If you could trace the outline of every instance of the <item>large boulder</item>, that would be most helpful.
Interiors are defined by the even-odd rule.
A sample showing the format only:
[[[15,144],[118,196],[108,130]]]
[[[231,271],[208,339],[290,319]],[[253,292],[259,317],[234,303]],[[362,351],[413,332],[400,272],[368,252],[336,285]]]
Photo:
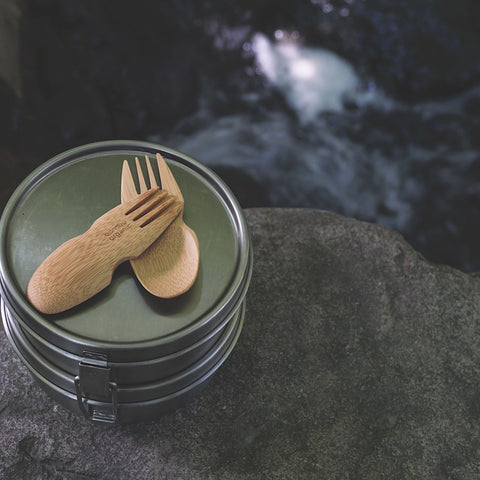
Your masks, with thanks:
[[[476,478],[480,477],[480,393],[478,386],[480,358],[480,276],[427,262],[395,232],[379,226],[317,210],[283,209],[252,209],[246,211],[254,248],[254,272],[248,296],[244,330],[231,356],[202,393],[182,409],[147,423],[108,427],[91,423],[64,410],[40,390],[12,351],[3,332],[0,336],[0,474],[3,479],[35,478],[168,479],[244,479],[275,478],[283,479]]]

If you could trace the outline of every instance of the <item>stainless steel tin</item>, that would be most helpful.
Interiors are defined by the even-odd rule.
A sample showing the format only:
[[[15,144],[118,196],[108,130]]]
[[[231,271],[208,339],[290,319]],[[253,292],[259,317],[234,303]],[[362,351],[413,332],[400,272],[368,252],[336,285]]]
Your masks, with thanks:
[[[22,341],[26,341],[12,332],[8,311],[1,301],[2,316],[4,327],[11,344],[20,359],[28,369],[42,389],[64,407],[78,414],[82,414],[94,421],[112,423],[128,423],[145,420],[149,420],[183,405],[205,387],[206,383],[230,355],[240,335],[244,320],[244,304],[240,309],[224,337],[212,351],[200,364],[195,366],[195,371],[199,376],[192,375],[192,370],[187,371],[173,379],[169,379],[152,385],[141,385],[135,389],[118,389],[115,400],[106,402],[90,398],[81,398],[78,392],[72,392],[68,377],[63,375],[53,365],[49,365]],[[57,379],[63,376],[65,385],[59,385],[50,379],[52,376]],[[120,396],[124,400],[135,400],[122,402]]]
[[[211,363],[225,357],[223,353],[216,356],[211,353],[223,341],[233,348],[225,336],[243,316],[243,308],[252,270],[252,250],[244,216],[231,191],[213,172],[193,159],[173,150],[146,142],[111,141],[87,145],[60,154],[41,166],[22,182],[10,199],[0,221],[0,293],[4,304],[2,308],[4,321],[10,330],[9,338],[18,344],[14,346],[38,378],[42,377],[51,392],[75,392],[84,404],[104,396],[108,403],[119,403],[119,396],[134,384],[160,383],[190,370],[202,379],[206,371],[195,370],[209,358]],[[160,299],[147,293],[136,280],[128,263],[123,264],[116,271],[110,286],[87,302],[61,314],[43,316],[30,305],[25,293],[28,280],[42,260],[63,241],[85,231],[98,216],[119,203],[121,168],[124,159],[133,163],[135,157],[153,156],[158,152],[164,156],[179,184],[185,199],[184,220],[197,233],[201,256],[198,278],[189,292],[175,299]],[[144,397],[135,398],[135,393],[130,393],[128,403],[142,403]],[[88,375],[95,377],[95,388],[88,384]],[[182,385],[178,392],[194,390]],[[86,382],[77,384],[82,372]],[[199,383],[190,376],[193,385]]]
[[[187,368],[171,376],[159,377],[151,382],[139,382],[135,384],[124,385],[116,379],[118,399],[119,403],[141,402],[165,396],[186,387],[200,378],[218,363],[230,346],[237,332],[244,315],[243,304],[222,332],[222,334],[205,355]],[[11,341],[15,342],[16,348],[22,353],[22,359],[41,375],[59,387],[72,393],[76,393],[75,377],[48,360],[36,350],[10,316],[8,310],[2,305],[3,311],[4,327]],[[92,400],[101,400],[101,398],[96,398],[92,394]]]
[[[124,385],[136,384],[155,381],[160,378],[165,378],[185,369],[205,355],[222,335],[237,311],[235,311],[227,317],[211,332],[193,344],[177,352],[147,360],[135,362],[108,362],[111,370],[111,377],[118,383]],[[9,322],[15,330],[19,330],[19,334],[26,339],[39,354],[51,363],[71,375],[75,376],[79,374],[79,366],[82,360],[82,356],[76,355],[62,349],[48,342],[28,327],[22,327],[11,312],[5,309]]]

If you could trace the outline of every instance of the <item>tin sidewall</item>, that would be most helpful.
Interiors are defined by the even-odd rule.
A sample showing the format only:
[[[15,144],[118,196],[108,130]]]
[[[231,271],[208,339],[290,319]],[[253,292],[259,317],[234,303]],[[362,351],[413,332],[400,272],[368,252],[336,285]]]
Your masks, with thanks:
[[[108,141],[90,144],[67,151],[53,158],[38,168],[21,183],[8,202],[0,220],[0,292],[13,315],[47,341],[74,354],[81,354],[86,349],[103,352],[113,361],[140,361],[175,352],[199,340],[212,330],[242,302],[247,292],[252,270],[252,255],[251,244],[245,219],[242,211],[232,192],[218,176],[207,167],[188,156],[166,147],[147,142],[115,141]],[[208,312],[182,331],[155,340],[122,344],[106,342],[98,342],[65,331],[44,317],[31,306],[17,284],[6,259],[8,225],[19,203],[25,195],[47,176],[71,163],[79,162],[85,157],[96,153],[103,154],[107,152],[139,151],[149,154],[161,153],[185,166],[205,179],[221,200],[230,217],[236,233],[239,253],[236,270],[232,279],[226,290],[215,306]]]

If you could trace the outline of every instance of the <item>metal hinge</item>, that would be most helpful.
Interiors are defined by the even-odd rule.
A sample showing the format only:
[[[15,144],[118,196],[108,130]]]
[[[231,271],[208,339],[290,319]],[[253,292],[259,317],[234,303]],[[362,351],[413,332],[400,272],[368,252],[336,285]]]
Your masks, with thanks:
[[[111,381],[111,370],[108,365],[107,356],[104,354],[96,352],[84,351],[83,357],[79,364],[79,373],[74,380],[77,398],[77,402],[81,411],[87,419],[98,422],[109,423],[115,423],[117,420],[118,406],[118,387],[116,382]],[[99,404],[100,402],[110,404],[106,407]],[[96,397],[93,401],[91,397]]]

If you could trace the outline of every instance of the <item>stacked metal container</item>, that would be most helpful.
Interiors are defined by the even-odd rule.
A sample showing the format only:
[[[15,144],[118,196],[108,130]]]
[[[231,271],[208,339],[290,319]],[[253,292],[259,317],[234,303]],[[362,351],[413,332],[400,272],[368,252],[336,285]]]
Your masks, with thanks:
[[[118,141],[92,144],[65,152],[41,166],[18,187],[5,208],[0,223],[0,277],[1,313],[5,330],[15,351],[44,389],[69,410],[82,414],[94,421],[120,423],[150,419],[181,405],[199,390],[230,354],[239,337],[244,318],[245,300],[252,269],[252,251],[246,223],[239,205],[230,190],[212,171],[186,155],[151,143]],[[66,240],[86,231],[96,218],[120,202],[120,179],[123,160],[133,161],[134,157],[153,156],[158,152],[164,156],[182,191],[185,201],[184,220],[197,233],[200,249],[200,268],[195,284],[188,292],[174,299],[160,299],[146,292],[136,279],[127,261],[117,268],[110,286],[85,303],[66,312],[54,315],[42,315],[30,305],[24,293],[31,275],[48,254]]]

